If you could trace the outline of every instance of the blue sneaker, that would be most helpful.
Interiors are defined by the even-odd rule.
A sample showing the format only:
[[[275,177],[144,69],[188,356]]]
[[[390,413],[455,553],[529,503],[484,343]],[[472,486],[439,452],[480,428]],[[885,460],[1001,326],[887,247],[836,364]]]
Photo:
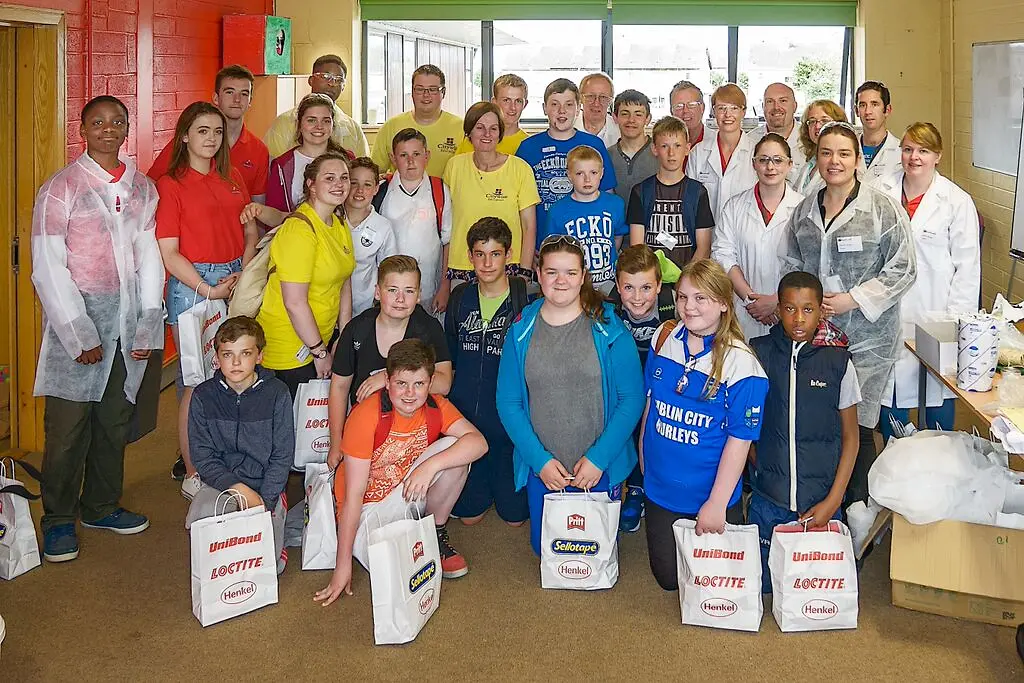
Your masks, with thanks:
[[[628,486],[626,496],[620,511],[620,522],[619,527],[620,531],[632,533],[637,531],[640,527],[641,521],[644,515],[644,491],[642,487],[636,486]]]
[[[79,549],[75,527],[73,523],[55,525],[44,534],[44,558],[48,561],[53,563],[70,561],[76,559],[79,553]]]
[[[98,520],[91,522],[82,521],[83,527],[108,530],[121,535],[127,535],[139,533],[148,528],[149,520],[145,516],[128,511],[123,508],[118,508],[113,512]]]

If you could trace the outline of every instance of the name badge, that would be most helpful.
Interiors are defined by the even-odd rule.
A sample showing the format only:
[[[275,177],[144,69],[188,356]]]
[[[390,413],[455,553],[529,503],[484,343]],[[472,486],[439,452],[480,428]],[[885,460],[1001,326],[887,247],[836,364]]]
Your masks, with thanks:
[[[296,358],[300,363],[305,361],[309,357],[311,353],[309,349],[306,345],[302,345],[299,350],[295,355]]]
[[[859,252],[863,251],[862,239],[861,236],[845,236],[836,238],[839,253]]]
[[[662,231],[657,234],[656,241],[665,248],[671,250],[675,248],[678,244],[678,239],[666,232]]]

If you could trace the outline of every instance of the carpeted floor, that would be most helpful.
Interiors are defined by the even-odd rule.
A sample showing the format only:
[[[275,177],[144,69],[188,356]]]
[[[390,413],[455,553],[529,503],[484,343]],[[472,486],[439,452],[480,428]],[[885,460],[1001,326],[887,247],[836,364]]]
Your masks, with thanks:
[[[329,572],[302,572],[295,556],[280,581],[280,604],[203,630],[191,613],[188,538],[182,526],[186,503],[167,474],[175,453],[173,390],[162,397],[160,429],[128,449],[124,504],[149,515],[153,525],[145,533],[127,538],[89,529],[80,530],[80,559],[60,565],[46,564],[11,582],[0,583],[0,613],[8,624],[0,662],[0,681],[133,681],[392,680],[396,681],[507,680],[631,680],[662,681],[708,680],[853,681],[1007,681],[1024,679],[1010,629],[916,613],[891,606],[887,541],[870,557],[861,577],[860,625],[857,631],[783,635],[766,610],[759,635],[681,626],[677,594],[660,591],[649,573],[643,533],[624,536],[620,543],[621,578],[614,590],[596,593],[541,591],[537,561],[529,550],[527,529],[509,529],[492,515],[472,530],[452,522],[452,539],[470,561],[471,573],[465,578],[444,583],[440,607],[416,641],[403,647],[373,646],[369,579],[361,569],[356,570],[352,596],[326,609],[313,604],[312,594],[329,580]]]

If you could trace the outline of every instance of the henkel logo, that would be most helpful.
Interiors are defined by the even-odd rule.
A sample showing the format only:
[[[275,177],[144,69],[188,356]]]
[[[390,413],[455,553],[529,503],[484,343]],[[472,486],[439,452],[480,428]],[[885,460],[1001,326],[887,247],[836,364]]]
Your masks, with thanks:
[[[745,585],[745,577],[723,576],[695,575],[693,581],[694,585],[704,587],[727,588],[743,588]]]
[[[839,608],[837,604],[831,601],[819,599],[814,599],[805,603],[802,609],[803,616],[813,620],[826,620],[836,616],[839,612]]]
[[[797,578],[794,582],[794,589],[807,590],[841,590],[845,588],[845,578],[810,577],[808,578]]]
[[[422,541],[417,541],[412,548],[412,556],[414,562],[424,556],[424,547]]]
[[[552,551],[557,554],[575,554],[587,556],[596,556],[600,547],[598,541],[588,540],[583,540],[579,541],[568,539],[554,539],[551,544]]]
[[[843,561],[846,553],[843,551],[832,553],[825,553],[818,551],[810,552],[792,552],[792,561],[796,562],[819,561]]]
[[[329,436],[322,436],[313,440],[311,444],[311,449],[318,454],[327,453],[330,447],[330,440]]]
[[[223,591],[220,598],[221,602],[228,604],[239,604],[248,600],[256,594],[257,587],[255,583],[251,581],[240,581],[230,586]]]
[[[592,569],[588,564],[579,560],[570,560],[560,564],[557,568],[557,573],[565,579],[580,580],[591,577]]]
[[[210,544],[208,552],[213,553],[223,549],[245,544],[258,542],[262,540],[262,531],[256,534],[247,536],[238,536],[230,537],[222,541],[217,541]]]
[[[247,570],[251,569],[255,569],[263,566],[263,557],[259,556],[233,562],[214,568],[211,573],[211,580],[227,576]]]
[[[424,593],[419,602],[419,612],[425,616],[434,604],[435,591],[432,587]]]
[[[713,617],[725,617],[730,616],[736,613],[738,609],[737,604],[730,600],[722,598],[712,598],[702,602],[700,607],[703,612]]]
[[[568,515],[566,524],[567,530],[577,529],[581,531],[585,531],[586,525],[586,521],[584,516],[579,514]]]
[[[692,554],[695,559],[723,559],[740,561],[744,559],[745,551],[726,551],[718,548],[712,549],[694,548]]]
[[[308,398],[307,401],[307,406],[311,407],[322,406],[328,406],[329,398]]]
[[[205,321],[200,332],[204,334],[206,330],[212,325],[220,320],[222,316],[222,313],[218,311],[213,317]]]
[[[415,593],[430,581],[436,575],[436,564],[432,559],[429,563],[415,573],[409,580],[409,589],[410,593]]]

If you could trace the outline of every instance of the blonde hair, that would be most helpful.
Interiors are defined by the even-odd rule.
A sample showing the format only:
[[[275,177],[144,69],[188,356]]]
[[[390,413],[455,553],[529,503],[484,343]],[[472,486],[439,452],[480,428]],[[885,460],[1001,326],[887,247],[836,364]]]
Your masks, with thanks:
[[[378,266],[378,281],[382,286],[386,277],[391,274],[402,274],[415,272],[417,276],[418,287],[421,279],[421,272],[419,268],[418,263],[414,257],[406,255],[393,255],[384,259]]]
[[[825,113],[834,121],[848,122],[845,113],[841,107],[833,101],[825,99],[812,101],[805,109],[801,119],[799,136],[801,149],[808,161],[816,155],[817,144],[810,139],[808,119],[811,111],[815,107],[823,109]]]
[[[931,122],[916,122],[907,127],[901,139],[909,139],[916,144],[938,154],[943,153],[943,143],[941,135],[938,129]]]
[[[682,280],[687,279],[695,287],[726,308],[722,314],[712,344],[712,368],[702,394],[702,399],[710,399],[714,397],[721,385],[725,359],[730,350],[735,346],[746,348],[749,353],[735,310],[733,285],[720,263],[708,258],[692,260],[682,270],[676,286],[677,297]]]
[[[746,108],[746,96],[742,89],[737,85],[733,83],[727,83],[715,89],[711,97],[712,108],[720,101],[722,102],[739,106],[745,110]]]
[[[567,169],[572,169],[574,165],[586,161],[597,162],[603,169],[603,158],[597,150],[587,145],[581,145],[574,148],[567,154],[566,161]]]
[[[502,75],[495,79],[492,86],[492,96],[497,98],[499,90],[503,88],[518,88],[522,89],[524,98],[528,97],[528,89],[526,81],[516,74],[512,73]]]
[[[588,83],[594,80],[605,80],[614,95],[614,85],[610,76],[602,72],[596,72],[587,75],[582,78],[579,84],[580,91],[584,90]]]
[[[658,120],[654,125],[652,131],[652,143],[656,144],[659,137],[666,135],[682,135],[689,145],[689,136],[687,126],[682,120],[672,116],[665,116]]]

